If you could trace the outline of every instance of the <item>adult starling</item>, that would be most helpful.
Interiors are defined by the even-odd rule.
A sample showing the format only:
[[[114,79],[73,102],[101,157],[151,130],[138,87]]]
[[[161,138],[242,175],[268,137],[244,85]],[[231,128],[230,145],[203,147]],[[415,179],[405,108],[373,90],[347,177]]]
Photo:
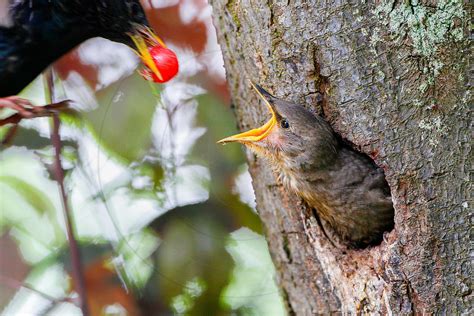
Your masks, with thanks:
[[[143,37],[152,36],[144,26],[148,24],[139,0],[0,0],[0,98],[17,94],[50,64],[67,52],[82,42],[93,37],[102,37],[135,47],[130,35],[134,34]],[[3,100],[7,102],[12,100]]]
[[[319,216],[331,225],[341,238],[351,246],[360,247],[380,242],[384,232],[392,229],[394,213],[389,187],[385,179],[383,170],[378,167],[366,156],[354,150],[339,140],[332,128],[319,116],[314,114],[302,106],[276,98],[259,86],[252,85],[271,111],[272,118],[261,127],[220,140],[219,143],[238,142],[244,144],[259,155],[267,158],[283,184],[305,200],[309,206],[314,208]]]

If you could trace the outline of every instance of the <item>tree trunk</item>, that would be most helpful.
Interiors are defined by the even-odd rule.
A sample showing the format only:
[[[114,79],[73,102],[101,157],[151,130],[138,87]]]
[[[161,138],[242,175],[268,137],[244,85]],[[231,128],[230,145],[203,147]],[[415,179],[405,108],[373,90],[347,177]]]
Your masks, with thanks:
[[[430,314],[473,314],[471,243],[472,221],[469,173],[472,169],[470,129],[472,120],[469,74],[468,2],[446,0],[377,2],[369,1],[285,1],[213,0],[216,29],[223,51],[228,80],[240,129],[245,130],[259,126],[269,115],[248,83],[249,78],[279,97],[298,102],[321,113],[339,135],[353,144],[355,148],[369,155],[384,170],[391,189],[395,210],[395,229],[386,235],[381,245],[361,250],[351,250],[333,246],[324,236],[311,213],[298,199],[279,184],[265,161],[247,152],[260,216],[265,225],[268,242],[278,273],[279,283],[287,303],[289,314],[306,315],[335,313]]]

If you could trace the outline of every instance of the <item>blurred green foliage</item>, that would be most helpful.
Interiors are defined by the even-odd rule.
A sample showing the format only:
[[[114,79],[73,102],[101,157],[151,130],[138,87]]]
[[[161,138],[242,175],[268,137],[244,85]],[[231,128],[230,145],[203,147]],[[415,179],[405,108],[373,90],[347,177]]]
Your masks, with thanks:
[[[114,154],[123,159],[128,163],[137,160],[143,156],[151,145],[151,126],[156,104],[156,99],[150,91],[150,85],[139,76],[132,75],[112,84],[105,89],[99,91],[96,96],[99,105],[95,110],[85,113],[83,117],[86,123],[90,126],[92,131],[96,138],[97,142],[107,149],[110,154]]]
[[[66,170],[66,186],[81,247],[88,288],[90,292],[89,304],[107,314],[116,314],[118,308],[130,315],[229,315],[284,315],[283,305],[274,281],[274,269],[269,256],[258,215],[242,198],[236,189],[236,179],[241,173],[245,159],[240,147],[216,145],[217,138],[237,132],[230,108],[209,92],[200,92],[174,106],[174,110],[156,94],[151,93],[149,85],[136,75],[131,75],[98,91],[95,96],[98,106],[90,110],[78,110],[79,115],[64,117],[61,131],[64,142],[63,163]],[[70,296],[73,289],[69,276],[71,272],[60,201],[57,186],[50,173],[52,159],[48,119],[39,119],[21,125],[20,131],[11,148],[3,148],[0,156],[1,230],[3,237],[14,240],[22,257],[21,263],[29,273],[21,281],[58,300],[53,302],[35,292],[15,289],[6,292],[2,284],[2,292],[10,298],[10,303],[3,307],[4,314],[20,314],[24,313],[61,315],[79,312],[77,307],[61,299]],[[177,148],[181,142],[197,139],[180,157],[161,145],[153,131],[169,128],[167,136]],[[26,90],[28,97],[41,100],[40,84],[36,82]],[[192,113],[196,110],[193,120],[173,120],[181,113]],[[188,129],[187,137],[172,134]]]
[[[21,197],[41,215],[55,208],[52,203],[39,189],[27,182],[23,180],[13,176],[3,175],[5,176],[0,176],[0,182],[8,186],[17,192]]]

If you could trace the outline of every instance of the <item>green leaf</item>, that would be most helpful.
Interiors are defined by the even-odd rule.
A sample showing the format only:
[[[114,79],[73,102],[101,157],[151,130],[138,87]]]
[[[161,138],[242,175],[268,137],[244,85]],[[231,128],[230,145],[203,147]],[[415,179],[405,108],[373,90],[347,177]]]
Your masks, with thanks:
[[[16,177],[10,176],[0,176],[0,181],[8,185],[13,189],[17,191],[25,200],[25,201],[38,211],[41,215],[47,212],[52,212],[55,208],[52,202],[45,196],[43,192],[38,189],[30,184]]]
[[[216,156],[228,164],[227,168],[235,168],[245,162],[245,158],[243,153],[242,146],[237,144],[231,144],[228,146],[224,146],[216,143],[218,140],[230,135],[238,133],[235,118],[230,108],[215,96],[211,94],[204,94],[195,98],[199,102],[199,106],[197,118],[200,125],[205,126],[208,130],[207,134],[199,140],[197,146],[204,146],[208,147],[212,144],[212,147],[207,149],[210,151],[208,158],[211,160],[210,166],[217,162]]]
[[[216,143],[219,139],[238,133],[237,129],[235,119],[230,108],[216,97],[211,94],[204,94],[195,98],[199,104],[197,117],[198,125],[207,127],[207,131],[203,137],[199,138],[194,146],[190,158],[200,161],[209,168],[211,176],[210,191],[220,195],[226,195],[230,189],[229,184],[233,183],[233,177],[237,174],[239,166],[245,162],[244,152],[241,145],[237,144],[229,144],[227,147]]]
[[[153,116],[157,102],[157,100],[146,81],[137,75],[133,75],[111,85],[97,93],[97,97],[99,104],[98,108],[90,112],[85,113],[84,117],[99,143],[113,156],[129,162],[137,160],[144,156],[146,152],[151,145],[151,129]]]

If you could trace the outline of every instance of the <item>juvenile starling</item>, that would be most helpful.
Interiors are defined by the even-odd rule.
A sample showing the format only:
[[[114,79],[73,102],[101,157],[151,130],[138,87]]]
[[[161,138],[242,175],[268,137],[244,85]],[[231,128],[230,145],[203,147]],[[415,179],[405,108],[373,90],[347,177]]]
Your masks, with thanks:
[[[338,235],[351,246],[361,247],[380,242],[384,232],[392,229],[394,213],[389,187],[385,179],[383,170],[378,167],[366,156],[354,150],[340,140],[330,126],[319,116],[314,114],[302,106],[276,98],[259,86],[252,85],[271,111],[272,118],[261,127],[220,140],[219,143],[238,142],[244,144],[259,155],[267,158],[283,184],[305,200],[310,207],[314,208],[319,216],[331,225]]]

